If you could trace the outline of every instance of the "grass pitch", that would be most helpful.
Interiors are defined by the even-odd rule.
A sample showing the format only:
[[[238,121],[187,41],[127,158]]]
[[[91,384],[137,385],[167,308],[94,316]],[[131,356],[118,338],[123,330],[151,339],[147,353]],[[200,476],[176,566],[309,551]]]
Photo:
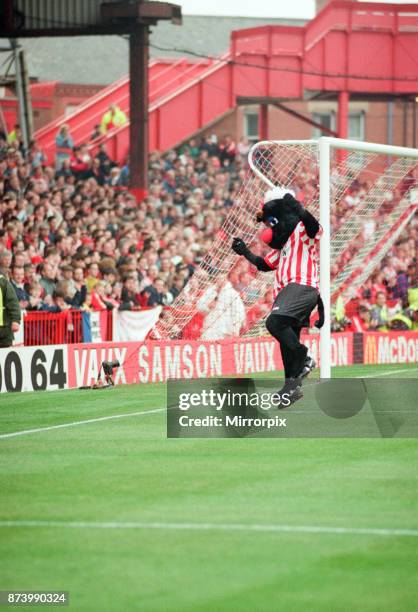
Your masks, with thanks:
[[[216,611],[349,611],[416,610],[418,595],[416,567],[418,536],[416,439],[280,439],[166,440],[165,422],[165,385],[122,386],[110,391],[64,391],[0,396],[0,590],[70,590],[70,607],[75,610]],[[355,366],[336,370],[337,376],[377,376],[417,377],[417,366]],[[38,429],[25,435],[8,437],[4,434]]]

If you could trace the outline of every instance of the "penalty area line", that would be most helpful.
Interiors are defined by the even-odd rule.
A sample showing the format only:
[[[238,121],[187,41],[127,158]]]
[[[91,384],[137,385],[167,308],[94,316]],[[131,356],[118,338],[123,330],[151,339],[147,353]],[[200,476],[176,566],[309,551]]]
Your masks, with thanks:
[[[37,428],[12,432],[4,434],[0,434],[0,439],[4,439],[21,436],[53,430],[100,422],[131,417],[140,416],[165,412],[166,408],[156,408],[156,409],[111,415],[77,421]]]
[[[0,520],[0,528],[27,527],[31,528],[94,529],[164,530],[211,531],[234,532],[296,533],[343,535],[357,535],[391,537],[418,537],[418,529],[373,528],[340,527],[308,525],[258,524],[179,523],[149,522],[101,522],[38,520]]]

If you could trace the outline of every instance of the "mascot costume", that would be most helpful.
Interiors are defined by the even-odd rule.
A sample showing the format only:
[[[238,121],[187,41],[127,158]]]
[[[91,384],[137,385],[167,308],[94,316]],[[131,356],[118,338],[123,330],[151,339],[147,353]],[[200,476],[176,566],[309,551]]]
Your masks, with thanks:
[[[285,383],[279,394],[288,393],[292,404],[303,396],[301,388],[303,380],[317,364],[308,354],[308,348],[300,342],[301,327],[309,327],[309,317],[314,308],[318,306],[319,318],[315,325],[319,328],[324,324],[324,313],[323,304],[319,294],[319,283],[315,247],[322,233],[322,229],[315,217],[304,208],[295,198],[294,191],[277,187],[266,193],[262,209],[257,215],[256,221],[265,223],[266,227],[260,238],[272,249],[264,258],[256,255],[250,251],[243,240],[237,237],[233,239],[232,248],[236,254],[243,256],[260,271],[265,272],[275,270],[275,297],[271,312],[266,320],[266,328],[279,343],[284,367]]]

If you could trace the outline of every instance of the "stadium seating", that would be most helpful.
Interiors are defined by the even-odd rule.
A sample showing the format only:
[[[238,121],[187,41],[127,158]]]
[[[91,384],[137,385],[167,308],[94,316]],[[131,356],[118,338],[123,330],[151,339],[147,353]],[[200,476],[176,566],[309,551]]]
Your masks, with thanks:
[[[70,159],[59,171],[47,164],[42,150],[35,143],[26,153],[19,141],[8,145],[1,140],[0,191],[0,267],[9,274],[16,288],[22,308],[28,311],[26,343],[54,343],[64,335],[61,312],[82,310],[112,313],[113,309],[133,310],[160,305],[167,309],[189,280],[211,243],[233,201],[245,172],[248,143],[236,144],[227,139],[217,143],[215,138],[209,137],[201,142],[193,140],[179,150],[171,150],[164,154],[152,153],[149,160],[149,196],[138,204],[127,189],[129,166],[116,165],[103,148],[95,158],[85,151],[83,160]],[[408,295],[417,289],[416,259],[417,221],[409,225],[383,264],[350,303],[335,308],[333,328],[337,331],[387,328],[389,319],[401,311],[416,326],[416,305],[408,302]],[[245,292],[252,279],[253,269],[242,259],[230,275],[230,283],[239,292]],[[339,217],[332,221],[338,225],[350,209],[350,203],[361,194],[361,185],[352,185],[339,205]],[[306,201],[317,177],[304,173],[299,182],[299,197]],[[242,331],[248,331],[262,314],[262,300],[259,309],[248,308]],[[197,337],[204,323],[200,313],[184,333],[188,337]],[[375,305],[378,292],[383,292],[386,298],[383,323]],[[57,322],[40,336],[42,313],[49,313],[48,318]],[[80,333],[74,332],[65,336],[68,342],[80,340]],[[352,253],[347,251],[337,264],[341,266]],[[110,330],[105,337],[112,339]],[[397,201],[395,193],[391,206]],[[360,317],[366,310],[369,315]]]

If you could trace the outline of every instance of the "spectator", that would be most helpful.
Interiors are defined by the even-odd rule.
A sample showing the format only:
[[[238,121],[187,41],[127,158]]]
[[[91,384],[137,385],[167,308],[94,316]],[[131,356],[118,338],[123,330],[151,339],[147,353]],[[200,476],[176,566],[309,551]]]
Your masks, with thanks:
[[[411,288],[417,288],[418,286],[418,263],[415,259],[413,262],[409,264],[407,270],[408,282],[408,286]]]
[[[409,311],[408,311],[412,320],[412,330],[417,331],[418,331],[418,304],[415,304],[410,307]]]
[[[104,281],[99,281],[94,287],[91,293],[91,306],[93,310],[98,311],[111,310],[118,304],[110,298],[111,288],[110,284]]]
[[[236,144],[228,134],[223,140],[219,148],[220,150],[220,155],[219,155],[221,163],[223,166],[231,164],[234,160],[236,155]]]
[[[121,185],[121,171],[119,168],[115,167],[110,169],[110,175],[107,180],[108,184],[116,189],[117,189],[122,186]]]
[[[31,283],[28,287],[29,302],[26,308],[29,311],[38,310],[42,310],[44,305],[43,303],[42,296],[43,288],[37,281]]]
[[[90,292],[100,280],[100,270],[98,264],[95,262],[91,262],[87,268],[88,272],[85,281],[87,288],[88,291]]]
[[[0,253],[7,249],[7,242],[8,238],[5,229],[0,229]],[[4,205],[4,197],[3,199],[3,207]]]
[[[129,170],[129,156],[125,164],[122,168],[119,177],[119,185],[122,187],[128,187],[129,183],[129,179],[130,175]]]
[[[177,297],[181,292],[184,287],[184,280],[179,276],[175,276],[177,277],[174,277],[172,286],[170,288],[170,292],[173,296],[173,300],[177,298]]]
[[[87,294],[87,287],[84,281],[84,273],[83,268],[79,267],[74,269],[73,276],[73,280],[75,292],[72,301],[72,305],[76,308],[82,308],[86,302]]]
[[[250,149],[250,145],[247,138],[242,137],[244,138],[241,138],[237,146],[237,153],[243,157],[246,162],[246,160]]]
[[[70,134],[68,125],[64,124],[59,128],[56,138],[56,170],[59,171],[61,170],[64,160],[70,160],[72,153],[74,145],[73,139]]]
[[[13,130],[9,133],[7,137],[7,141],[9,145],[14,145],[15,143],[19,149],[23,146],[23,134],[19,124],[15,124]]]
[[[89,165],[91,164],[92,160],[92,158],[89,152],[88,146],[85,144],[81,144],[79,148],[80,148],[80,155],[82,160]]]
[[[391,300],[395,300],[400,299],[403,305],[407,302],[408,288],[408,276],[405,270],[399,269],[397,273],[396,277],[392,277],[388,279],[387,284],[387,290],[388,296]]]
[[[36,141],[32,140],[29,144],[29,148],[27,156],[28,161],[31,163],[32,170],[39,166],[43,166],[47,160],[42,150],[37,145]]]
[[[26,309],[29,303],[29,296],[26,290],[24,282],[24,268],[16,265],[13,265],[11,272],[11,283],[15,291],[20,307],[22,310]]]
[[[83,149],[80,147],[74,147],[72,156],[70,160],[70,169],[76,180],[82,180],[86,178],[90,167],[89,162],[84,153]]]
[[[4,250],[4,251],[0,253],[0,270],[2,271],[3,275],[9,276],[11,263],[12,263],[12,255],[10,251],[8,250]]]
[[[92,142],[98,139],[103,135],[100,126],[100,124],[96,124],[90,137],[90,141]]]
[[[25,288],[29,295],[29,287],[32,283],[37,282],[37,278],[36,269],[35,265],[31,263],[26,263],[25,265],[24,263],[25,284]]]
[[[391,317],[388,322],[388,326],[389,330],[400,331],[410,331],[413,327],[413,323],[408,311],[401,312],[396,313],[393,317]]]
[[[0,269],[0,282],[1,302],[3,306],[0,310],[0,348],[9,347],[13,344],[14,334],[18,332],[20,327],[21,313],[17,296],[12,285]]]
[[[103,166],[107,163],[110,167],[111,166],[113,165],[111,160],[109,156],[106,151],[106,148],[104,143],[100,143],[98,151],[95,157],[95,159],[99,160],[101,166]]]
[[[101,122],[101,130],[102,134],[106,134],[109,131],[114,128],[123,126],[127,121],[126,115],[118,106],[114,104],[110,104],[107,112],[103,116]]]
[[[203,323],[202,340],[215,340],[227,337],[238,336],[242,327],[245,323],[246,316],[244,304],[239,294],[232,286],[229,280],[225,281],[221,278],[217,280],[215,285],[210,286],[202,297],[197,306],[197,310],[205,314],[205,318]]]
[[[170,305],[173,301],[173,295],[167,290],[163,279],[157,278],[152,286],[150,285],[144,289],[143,294],[146,299],[146,306],[153,307],[159,305]]]
[[[63,291],[55,290],[52,296],[48,295],[44,302],[42,306],[42,310],[54,313],[59,313],[67,310],[71,308],[71,305],[67,303],[65,299],[67,295]]]
[[[331,331],[336,332],[345,331],[350,326],[351,322],[346,315],[345,305],[340,295],[336,301],[331,307]]]
[[[384,292],[378,292],[376,298],[376,304],[372,307],[370,315],[371,315],[371,322],[370,327],[375,330],[384,331],[387,329],[388,318],[388,310],[386,302],[386,296]]]
[[[56,279],[57,273],[53,266],[50,263],[46,262],[41,265],[41,273],[40,284],[44,291],[45,295],[53,296],[56,288]]]
[[[121,296],[121,304],[119,308],[121,310],[133,310],[137,309],[141,307],[141,303],[138,297],[137,289],[135,279],[133,276],[128,276],[123,282],[123,286]]]
[[[356,332],[360,332],[369,331],[371,328],[371,317],[370,308],[364,305],[359,305],[357,313],[352,317],[350,330]]]
[[[115,165],[112,161],[108,155],[106,151],[105,144],[103,143],[99,145],[99,149],[95,157],[95,162],[99,162],[97,167],[97,163],[93,165],[93,168],[98,168],[99,185],[103,185],[108,182],[110,175],[111,170]]]
[[[74,176],[71,164],[72,157],[68,158],[62,160],[60,169],[57,171],[56,175],[56,179],[64,179],[65,182],[67,180]]]
[[[194,159],[198,158],[200,151],[197,142],[195,138],[191,138],[189,142],[180,149],[180,155],[188,155],[193,159]],[[185,157],[183,161],[187,161],[187,157]]]
[[[200,148],[207,153],[207,157],[210,158],[214,157],[219,156],[220,150],[218,144],[218,140],[216,134],[207,135],[202,143]]]
[[[7,235],[7,249],[11,250],[14,242],[17,239],[18,235],[18,229],[16,223],[12,222],[8,222],[6,227]]]

